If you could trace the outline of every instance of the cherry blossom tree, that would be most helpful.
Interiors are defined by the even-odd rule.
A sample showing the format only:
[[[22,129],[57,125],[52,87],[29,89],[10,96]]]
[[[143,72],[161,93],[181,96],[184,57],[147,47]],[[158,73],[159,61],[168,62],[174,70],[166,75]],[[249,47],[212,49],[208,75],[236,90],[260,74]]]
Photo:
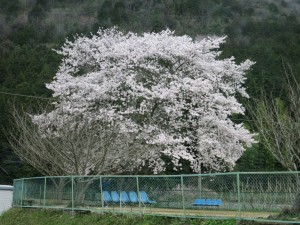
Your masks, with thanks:
[[[56,100],[52,111],[32,116],[32,121],[37,125],[44,136],[56,138],[62,134],[61,130],[68,130],[72,131],[80,129],[88,124],[91,130],[99,123],[118,128],[118,136],[125,138],[126,145],[118,149],[118,154],[114,151],[107,151],[106,157],[114,155],[116,163],[126,170],[145,165],[149,166],[156,173],[165,170],[165,164],[161,157],[163,155],[168,156],[172,161],[175,169],[180,169],[182,160],[189,160],[192,170],[199,171],[200,162],[214,169],[220,169],[234,166],[235,162],[242,154],[246,146],[250,146],[253,142],[253,135],[240,124],[235,124],[229,117],[234,114],[244,114],[244,108],[236,99],[237,94],[248,97],[243,85],[245,81],[245,73],[254,63],[248,60],[236,65],[233,57],[225,59],[219,59],[221,52],[217,49],[225,41],[225,37],[208,37],[197,41],[187,36],[176,36],[171,30],[166,30],[159,33],[145,33],[141,35],[133,33],[124,33],[115,28],[100,30],[96,34],[89,37],[83,36],[76,36],[75,41],[67,40],[62,48],[56,52],[64,57],[52,83],[47,84],[47,88],[53,91],[53,96]],[[96,170],[96,163],[89,163],[90,170]],[[139,149],[131,154],[135,148]],[[137,147],[136,143],[143,148]]]
[[[56,130],[55,133],[51,129],[51,134],[44,130],[32,122],[31,117],[26,110],[14,107],[10,110],[11,114],[11,122],[12,128],[7,131],[7,137],[10,144],[15,153],[23,160],[31,165],[44,175],[51,176],[50,180],[50,184],[54,185],[56,191],[58,203],[62,202],[64,191],[64,187],[71,182],[70,177],[60,177],[68,175],[79,175],[74,180],[74,189],[76,193],[75,202],[77,205],[82,203],[87,189],[93,181],[100,178],[95,175],[102,174],[112,174],[121,172],[126,168],[138,166],[139,156],[145,151],[145,147],[136,140],[133,144],[131,134],[120,132],[118,125],[103,121],[91,124],[86,121],[81,120],[79,125],[74,130],[67,126]],[[52,124],[57,119],[61,119],[61,117],[56,118],[52,117]],[[130,160],[123,160],[123,158],[130,158]],[[95,176],[83,176],[85,175],[93,175]],[[60,176],[58,178],[52,176]]]
[[[15,153],[23,160],[29,163],[40,172],[45,175],[52,176],[77,175],[87,175],[108,174],[122,172],[126,163],[118,163],[123,158],[130,157],[133,163],[138,160],[139,150],[142,146],[137,142],[132,146],[132,138],[126,133],[119,133],[119,126],[110,123],[100,122],[94,124],[90,124],[82,119],[80,125],[73,129],[66,127],[55,131],[55,135],[44,135],[47,133],[42,133],[38,126],[32,123],[30,115],[24,111],[13,107],[11,111],[13,130],[8,131],[8,140]],[[59,118],[51,118],[53,122]],[[122,149],[129,149],[126,152]]]

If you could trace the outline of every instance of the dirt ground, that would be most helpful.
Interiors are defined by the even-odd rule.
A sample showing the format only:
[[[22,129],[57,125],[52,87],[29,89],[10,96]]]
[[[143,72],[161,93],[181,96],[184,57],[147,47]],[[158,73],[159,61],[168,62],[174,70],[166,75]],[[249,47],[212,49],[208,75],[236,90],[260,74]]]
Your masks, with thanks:
[[[223,210],[213,209],[185,209],[187,210],[180,209],[164,208],[142,207],[141,208],[135,207],[125,206],[127,207],[112,207],[96,208],[92,207],[87,209],[97,212],[111,212],[122,213],[147,214],[154,215],[177,216],[197,217],[228,218],[233,218],[262,219],[266,219],[270,216],[272,216],[279,214],[275,212],[243,212],[239,213],[238,211]]]

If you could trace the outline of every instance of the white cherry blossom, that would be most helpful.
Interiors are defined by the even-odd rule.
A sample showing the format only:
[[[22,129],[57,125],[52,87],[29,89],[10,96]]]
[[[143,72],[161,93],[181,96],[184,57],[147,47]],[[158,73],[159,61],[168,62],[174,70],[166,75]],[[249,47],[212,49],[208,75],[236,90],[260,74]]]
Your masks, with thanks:
[[[120,155],[123,159],[119,161],[117,155],[113,155],[120,164],[136,166],[148,164],[156,173],[165,169],[164,163],[161,159],[162,154],[166,155],[171,158],[175,168],[180,169],[182,159],[188,160],[195,171],[199,171],[199,161],[208,166],[215,169],[234,166],[235,162],[242,154],[246,146],[250,146],[254,142],[253,135],[240,124],[235,124],[230,120],[230,116],[237,113],[244,114],[244,109],[235,97],[237,93],[244,97],[248,97],[243,85],[246,79],[245,73],[254,64],[249,59],[240,64],[236,64],[233,57],[225,59],[219,59],[221,53],[218,49],[220,45],[225,42],[225,37],[208,37],[198,41],[186,36],[176,36],[171,30],[165,30],[158,33],[145,33],[141,35],[133,33],[124,33],[114,28],[104,30],[100,29],[97,34],[90,37],[78,36],[74,42],[67,41],[61,49],[56,52],[64,57],[52,82],[46,85],[57,99],[53,111],[32,117],[34,122],[49,135],[63,128],[74,129],[83,121],[93,124],[103,121],[119,125],[123,137],[133,137],[132,142],[137,141],[145,145],[136,151],[136,157],[126,157],[126,147]]]

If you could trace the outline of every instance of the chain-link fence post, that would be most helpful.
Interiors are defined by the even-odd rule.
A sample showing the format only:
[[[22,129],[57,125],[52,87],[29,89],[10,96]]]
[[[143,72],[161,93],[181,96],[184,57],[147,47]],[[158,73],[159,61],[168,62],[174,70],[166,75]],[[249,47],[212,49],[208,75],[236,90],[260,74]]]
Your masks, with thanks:
[[[16,184],[17,182],[14,178],[13,183],[13,197],[12,206],[14,207],[16,205],[15,202],[15,197],[17,192],[16,189]]]
[[[103,211],[104,206],[103,195],[103,191],[102,180],[102,176],[100,176],[100,192],[101,206]]]
[[[139,209],[140,215],[141,213],[141,200],[140,196],[139,183],[139,177],[138,176],[136,177],[137,187],[138,201]]]
[[[21,207],[23,207],[23,197],[24,193],[23,195],[24,189],[24,179],[22,179],[22,183],[21,194],[21,202],[20,200],[21,204]]]
[[[185,204],[184,191],[184,186],[183,175],[181,175],[181,184],[182,198],[182,204],[184,215],[185,218],[186,216]]]
[[[74,176],[71,176],[71,190],[72,194],[71,192],[71,199],[72,197],[71,201],[71,205],[72,213],[74,212]]]
[[[198,184],[199,198],[202,198],[202,175],[201,177],[202,171],[201,167],[201,163],[199,160],[199,169],[198,174],[200,174],[200,176],[198,176]]]
[[[46,204],[46,179],[47,179],[45,176],[44,181],[44,190],[43,201],[43,205],[45,208]]]
[[[238,205],[238,218],[240,221],[241,217],[241,200],[240,185],[240,174],[241,173],[237,172],[237,189]]]

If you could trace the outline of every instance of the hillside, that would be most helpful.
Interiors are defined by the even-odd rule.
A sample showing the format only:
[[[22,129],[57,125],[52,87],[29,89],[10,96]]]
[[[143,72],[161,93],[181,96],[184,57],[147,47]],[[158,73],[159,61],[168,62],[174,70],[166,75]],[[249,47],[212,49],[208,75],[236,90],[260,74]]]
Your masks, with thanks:
[[[77,33],[87,34],[96,32],[100,27],[118,26],[120,30],[139,32],[156,32],[166,28],[173,30],[179,35],[187,34],[195,38],[200,38],[207,35],[227,35],[227,42],[222,47],[223,53],[221,57],[235,56],[237,63],[248,58],[256,62],[249,74],[246,86],[251,98],[259,97],[262,89],[277,96],[283,95],[282,90],[282,82],[284,78],[284,65],[290,65],[298,79],[300,75],[300,13],[300,0],[283,0],[279,1],[267,0],[201,0],[149,0],[145,1],[135,0],[62,0],[0,0],[0,122],[3,128],[9,128],[9,113],[12,103],[34,106],[38,104],[46,104],[47,100],[32,98],[18,97],[7,93],[45,97],[50,97],[51,93],[46,89],[44,84],[50,81],[54,75],[58,67],[60,59],[52,49],[58,49],[67,37],[71,39]],[[5,130],[0,135],[0,183],[10,183],[12,178],[37,175],[38,173],[13,155],[5,137]],[[240,160],[237,170],[275,170],[282,169],[271,155],[263,149],[262,145],[257,145]],[[236,119],[247,120],[240,117]]]

